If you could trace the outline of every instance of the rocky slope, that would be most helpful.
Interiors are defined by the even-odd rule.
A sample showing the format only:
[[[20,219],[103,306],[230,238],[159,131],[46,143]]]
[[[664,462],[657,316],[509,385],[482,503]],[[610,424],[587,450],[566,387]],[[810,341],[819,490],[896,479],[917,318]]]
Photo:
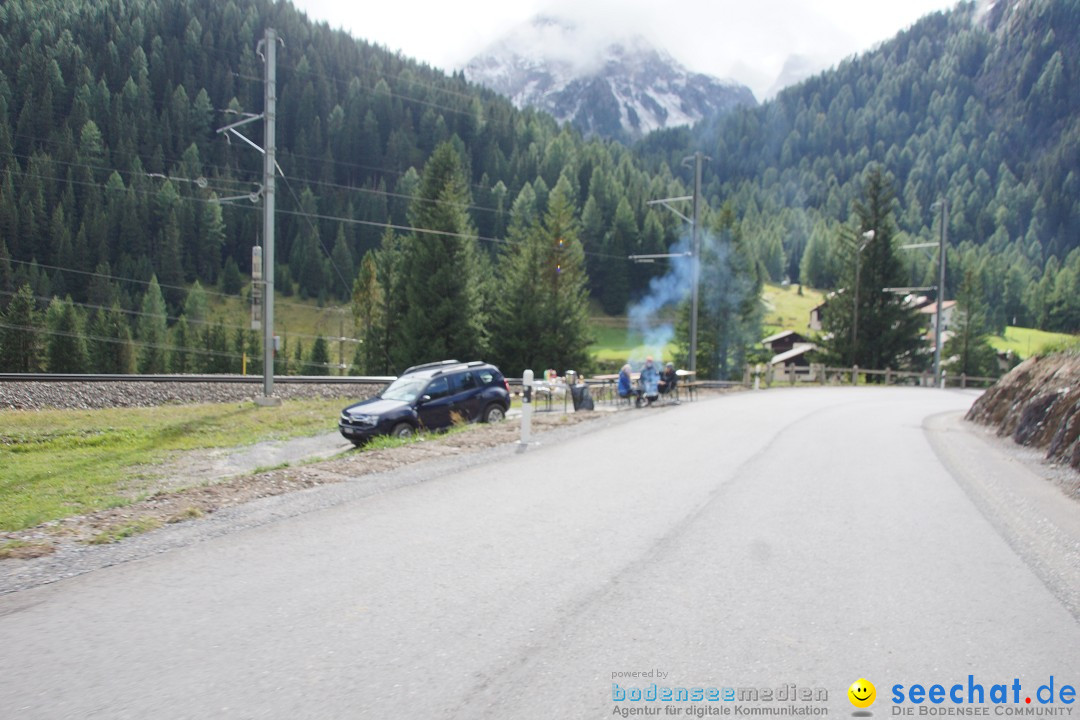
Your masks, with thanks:
[[[1032,357],[1015,368],[978,399],[967,415],[967,419],[996,427],[998,436],[1010,436],[1021,445],[1044,449],[1048,460],[1069,465],[1080,471],[1080,352],[1070,352],[1041,357]]]

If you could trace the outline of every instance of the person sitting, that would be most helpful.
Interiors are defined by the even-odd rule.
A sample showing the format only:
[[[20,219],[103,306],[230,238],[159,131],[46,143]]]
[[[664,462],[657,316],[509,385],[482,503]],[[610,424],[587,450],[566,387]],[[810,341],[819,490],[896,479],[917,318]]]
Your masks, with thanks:
[[[617,393],[620,398],[628,399],[631,397],[636,397],[640,395],[640,391],[633,388],[631,377],[631,368],[630,364],[624,364],[619,373],[617,385]]]
[[[659,394],[658,389],[659,375],[653,361],[652,357],[648,356],[640,373],[639,380],[639,385],[641,389],[637,402],[638,407],[642,404],[643,399],[648,401],[650,404],[657,399]]]
[[[665,369],[661,372],[658,384],[658,390],[661,395],[665,395],[669,394],[676,388],[678,380],[677,374],[672,361],[665,364]]]

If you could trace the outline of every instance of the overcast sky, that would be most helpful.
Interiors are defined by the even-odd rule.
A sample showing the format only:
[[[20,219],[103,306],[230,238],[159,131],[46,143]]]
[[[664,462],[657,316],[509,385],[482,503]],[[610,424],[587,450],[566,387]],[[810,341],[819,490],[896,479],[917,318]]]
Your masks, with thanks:
[[[750,86],[759,100],[767,94],[790,55],[805,55],[817,67],[826,67],[891,37],[929,12],[954,7],[956,0],[558,0],[368,0],[293,0],[294,4],[314,19],[448,71],[462,68],[468,60],[516,26],[541,13],[570,18],[583,28],[600,33],[641,34],[692,70],[739,81]]]

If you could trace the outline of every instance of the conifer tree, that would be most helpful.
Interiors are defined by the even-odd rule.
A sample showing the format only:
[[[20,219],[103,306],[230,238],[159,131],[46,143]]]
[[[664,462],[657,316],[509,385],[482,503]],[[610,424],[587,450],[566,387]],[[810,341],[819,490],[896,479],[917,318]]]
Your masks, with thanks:
[[[542,219],[536,216],[535,198],[527,185],[515,202],[511,221],[510,248],[499,264],[499,291],[496,297],[493,321],[493,350],[500,366],[515,375],[527,368],[585,369],[589,361],[587,349],[589,344],[586,276],[577,220],[569,182],[563,177],[549,195],[547,211]]]
[[[580,229],[573,200],[573,190],[567,178],[562,175],[549,196],[547,209],[541,229],[541,246],[546,252],[542,263],[547,281],[545,287],[543,353],[552,360],[550,366],[561,370],[572,369],[583,371],[589,364],[588,346],[591,342],[588,319],[588,295],[584,251],[579,237]]]
[[[83,323],[69,295],[64,301],[54,297],[46,312],[46,363],[48,371],[54,373],[82,373],[87,371],[89,363]]]
[[[352,300],[352,310],[355,328],[360,340],[356,347],[353,362],[353,374],[366,374],[375,372],[378,365],[378,328],[384,320],[383,315],[384,291],[378,280],[375,252],[369,251],[363,258],[353,285]]]
[[[243,286],[243,279],[240,273],[238,265],[232,257],[229,257],[225,263],[222,275],[222,292],[231,295],[239,294]],[[291,286],[290,290],[287,294],[291,294]]]
[[[946,360],[953,360],[948,366],[949,374],[965,374],[971,376],[988,376],[996,373],[996,356],[986,337],[986,325],[985,308],[982,298],[982,288],[977,275],[969,270],[965,274],[957,295],[950,337],[943,348],[943,365]]]
[[[826,306],[823,319],[823,328],[828,338],[825,344],[833,363],[870,369],[920,368],[926,359],[919,352],[923,345],[920,321],[916,312],[905,304],[903,295],[887,290],[904,284],[903,268],[892,244],[896,233],[892,217],[894,198],[889,181],[879,166],[871,165],[865,175],[862,197],[854,205],[853,227],[841,232],[841,241],[846,254],[843,281],[846,292],[833,298]],[[855,306],[858,302],[857,328],[855,324]]]
[[[41,372],[41,322],[33,292],[28,284],[24,284],[17,292],[0,318],[0,372]]]
[[[334,289],[334,295],[341,299],[348,299],[350,289],[347,283],[349,278],[353,278],[355,271],[355,265],[352,253],[348,246],[345,235],[344,224],[339,225],[331,257],[332,265],[330,275]]]
[[[292,367],[293,371],[301,375],[305,375],[309,374],[307,366],[304,357],[304,353],[302,340],[297,339],[293,359]]]
[[[604,250],[610,257],[605,259],[601,300],[605,312],[609,314],[623,314],[630,299],[630,277],[629,260],[623,260],[635,251],[639,241],[637,224],[627,198],[622,197],[617,205],[612,226]]]
[[[165,302],[155,274],[151,279],[141,302],[137,338],[139,342],[138,364],[138,372],[144,374],[158,374],[166,372],[167,316]]]
[[[90,359],[90,365],[94,372],[110,374],[129,374],[135,371],[135,352],[129,320],[115,300],[110,308],[95,310],[88,324],[88,351]]]
[[[7,307],[14,293],[15,289],[14,274],[11,267],[10,258],[6,245],[2,237],[0,237],[0,311]]]
[[[310,360],[306,374],[321,376],[329,375],[329,364],[330,360],[328,346],[324,337],[319,335],[313,343]]]
[[[410,237],[403,259],[404,277],[404,292],[408,305],[400,333],[399,352],[395,353],[394,363],[398,368],[435,359],[457,358],[468,359],[481,356],[485,352],[487,341],[479,274],[475,233],[467,212],[470,196],[461,159],[452,143],[446,142],[437,148],[425,166],[418,193],[411,206],[410,217],[413,227],[421,229]]]
[[[383,234],[380,247],[372,256],[374,267],[374,282],[368,282],[363,286],[360,298],[354,298],[354,318],[363,326],[365,311],[357,303],[372,302],[370,321],[361,337],[364,348],[365,373],[388,374],[395,372],[395,351],[407,309],[405,295],[404,260],[406,240],[398,236],[388,227]]]
[[[193,371],[192,349],[193,341],[192,332],[189,326],[186,314],[182,314],[175,324],[172,333],[172,339],[170,351],[169,367],[171,372],[179,374],[187,373]]]
[[[499,289],[492,313],[493,332],[492,341],[492,360],[507,373],[517,376],[525,369],[539,370],[551,366],[540,359],[539,345],[542,317],[540,294],[541,260],[539,222],[535,195],[530,184],[526,182],[512,206],[506,246],[498,265]]]

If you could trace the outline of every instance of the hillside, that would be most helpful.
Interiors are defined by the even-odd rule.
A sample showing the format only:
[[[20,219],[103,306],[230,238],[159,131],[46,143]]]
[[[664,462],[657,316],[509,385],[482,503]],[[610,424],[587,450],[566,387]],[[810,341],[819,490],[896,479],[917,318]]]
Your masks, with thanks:
[[[905,241],[933,241],[941,230],[937,200],[949,200],[949,257],[946,296],[953,297],[966,271],[979,277],[995,330],[1011,324],[1069,331],[1080,329],[1080,96],[1073,90],[1080,81],[1080,0],[1001,0],[990,15],[982,15],[974,4],[961,4],[951,12],[931,14],[883,45],[780,93],[775,100],[692,130],[660,132],[643,141],[638,150],[660,167],[699,149],[711,157],[704,176],[711,204],[731,200],[759,259],[771,277],[828,289],[838,282],[837,225],[846,221],[867,164],[878,163],[891,175],[896,198],[896,220]],[[909,253],[911,285],[936,284],[933,253]]]
[[[454,141],[468,164],[471,223],[492,258],[506,236],[510,207],[526,184],[536,184],[541,201],[563,175],[572,180],[579,212],[590,197],[599,195],[587,250],[602,253],[620,200],[626,198],[635,223],[629,245],[619,253],[660,251],[677,238],[677,221],[644,205],[649,198],[685,192],[666,172],[645,174],[622,146],[590,141],[560,129],[550,115],[518,110],[496,94],[308,20],[289,3],[264,0],[84,0],[12,0],[0,6],[0,254],[1,293],[29,280],[40,298],[71,293],[77,302],[87,300],[90,280],[83,273],[101,267],[114,279],[144,281],[156,273],[172,309],[180,305],[183,285],[198,278],[205,286],[217,283],[229,260],[246,272],[261,220],[257,206],[246,200],[261,178],[261,156],[234,137],[231,142],[214,130],[263,108],[263,64],[255,51],[266,27],[273,26],[284,41],[277,58],[277,158],[284,175],[277,193],[279,287],[291,286],[303,296],[348,299],[356,265],[367,250],[377,247],[387,223],[409,227],[408,206],[425,161],[440,142]],[[626,268],[630,290],[653,273]],[[246,130],[259,143],[260,123]],[[650,233],[641,233],[651,212]]]

